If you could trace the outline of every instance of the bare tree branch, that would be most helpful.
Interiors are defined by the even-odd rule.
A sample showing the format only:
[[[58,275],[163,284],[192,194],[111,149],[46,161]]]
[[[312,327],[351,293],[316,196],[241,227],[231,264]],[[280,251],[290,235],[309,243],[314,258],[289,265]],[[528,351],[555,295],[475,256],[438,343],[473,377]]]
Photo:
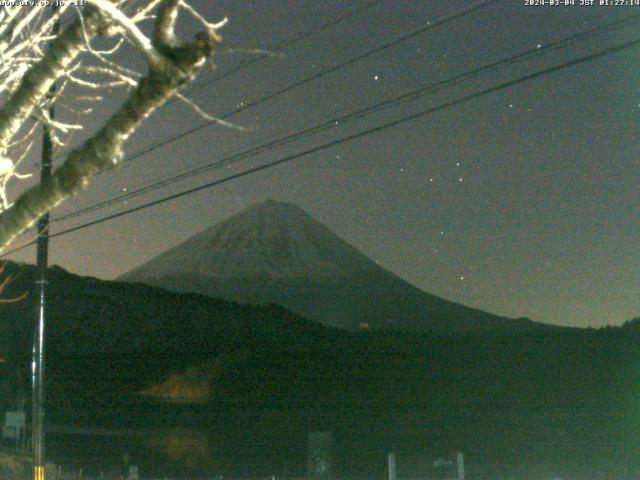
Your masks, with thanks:
[[[2,279],[0,282],[0,304],[13,303],[23,300],[27,297],[28,293],[26,291],[20,295],[13,297],[7,298],[2,296],[6,288],[16,277],[12,274],[8,274],[2,278],[2,276],[6,267],[6,263],[0,263],[0,278]]]
[[[34,224],[39,217],[71,195],[88,186],[91,178],[97,173],[116,166],[122,157],[122,148],[128,138],[150,114],[175,94],[184,85],[191,82],[221,39],[210,24],[189,44],[178,39],[173,31],[180,0],[164,0],[160,6],[153,36],[153,47],[159,57],[153,59],[148,56],[149,70],[119,110],[107,120],[101,129],[80,147],[70,153],[62,165],[54,171],[49,181],[32,187],[22,194],[11,207],[0,215],[0,250],[8,245],[11,240]],[[13,117],[26,118],[44,97],[52,79],[62,76],[84,44],[82,21],[78,20],[58,38],[43,60],[26,75],[17,99],[3,110],[0,119],[0,141],[7,141],[17,130],[21,122]],[[102,19],[92,11],[84,20],[84,29],[89,36],[98,33]],[[47,84],[46,88],[33,84],[34,80],[40,78]]]
[[[54,82],[61,76],[83,49],[84,45],[84,34],[92,37],[97,34],[104,20],[97,10],[89,9],[83,24],[79,19],[75,21],[61,34],[53,41],[50,48],[43,58],[24,75],[20,85],[0,111],[0,151],[3,151],[24,122],[41,103],[46,96]]]

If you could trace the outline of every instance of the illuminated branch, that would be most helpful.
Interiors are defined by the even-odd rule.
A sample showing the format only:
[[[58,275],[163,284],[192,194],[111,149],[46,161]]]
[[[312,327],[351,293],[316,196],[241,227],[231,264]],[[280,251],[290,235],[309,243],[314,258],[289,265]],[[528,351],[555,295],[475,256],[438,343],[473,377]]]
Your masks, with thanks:
[[[178,92],[180,88],[193,80],[220,40],[214,25],[206,23],[204,31],[198,34],[193,42],[185,43],[175,35],[174,28],[180,0],[164,0],[160,5],[154,28],[152,47],[143,42],[143,53],[149,62],[149,72],[142,78],[120,109],[108,119],[100,130],[80,147],[69,154],[63,164],[53,172],[51,179],[45,183],[32,187],[21,195],[12,206],[0,215],[0,249],[4,247],[17,235],[29,228],[42,215],[68,197],[87,187],[92,177],[97,173],[116,166],[122,157],[123,144],[150,114]],[[25,75],[25,79],[9,107],[4,109],[0,118],[0,140],[6,142],[18,129],[20,124],[44,98],[51,83],[50,79],[62,76],[71,66],[72,61],[85,43],[83,34],[92,35],[97,33],[104,19],[96,14],[97,10],[90,10],[89,14],[80,19],[56,40],[50,51],[41,62]],[[32,82],[42,77],[49,78],[46,89]],[[117,20],[121,16],[108,9],[110,19]],[[124,27],[128,34],[132,34],[128,24]],[[123,22],[118,20],[118,26],[123,28]]]
[[[5,264],[1,262],[0,267],[0,304],[13,303],[23,300],[27,297],[27,292],[25,292],[20,295],[16,297],[6,298],[2,296],[6,288],[15,278],[14,274],[9,274],[3,277],[4,272],[5,268]]]

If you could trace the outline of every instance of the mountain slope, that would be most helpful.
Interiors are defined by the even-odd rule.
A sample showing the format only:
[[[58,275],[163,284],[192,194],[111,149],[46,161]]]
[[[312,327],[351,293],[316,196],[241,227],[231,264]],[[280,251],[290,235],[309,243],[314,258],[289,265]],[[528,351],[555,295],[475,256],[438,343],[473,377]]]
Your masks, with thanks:
[[[249,345],[265,342],[305,342],[308,336],[320,331],[322,335],[331,335],[329,329],[293,314],[275,305],[256,307],[227,302],[200,295],[175,293],[148,286],[106,281],[71,274],[56,266],[47,271],[48,291],[46,338],[49,375],[61,375],[51,388],[82,395],[73,385],[92,384],[93,395],[98,391],[128,391],[144,388],[164,378],[167,372]],[[22,301],[0,304],[0,357],[6,362],[0,362],[0,367],[26,365],[29,360],[38,295],[35,289],[35,266],[6,262],[4,274],[13,276],[1,298],[15,298],[27,294]],[[343,333],[336,330],[332,335]]]
[[[338,237],[322,224],[316,221],[297,206],[283,202],[267,201],[247,209],[232,217],[197,234],[178,246],[165,252],[152,260],[122,276],[122,281],[137,278],[156,278],[186,274],[222,278],[244,278],[278,280],[295,280],[306,279],[323,280],[355,274],[372,273],[379,269],[375,263]]]
[[[384,328],[451,333],[469,332],[506,333],[519,333],[555,328],[524,319],[512,320],[448,301],[420,290],[382,268],[295,205],[281,202],[267,201],[250,208],[200,233],[122,276],[120,280],[144,283],[176,291],[195,292],[225,299],[254,304],[277,303],[295,312],[329,326],[350,329],[366,326],[375,329]]]
[[[224,302],[200,295],[171,293],[157,288],[76,276],[56,267],[49,270],[49,303],[47,327],[47,420],[50,424],[153,431],[170,428],[166,442],[197,457],[188,460],[193,477],[204,472],[238,478],[243,472],[262,478],[282,464],[297,476],[304,474],[306,433],[320,428],[335,432],[337,461],[346,476],[376,477],[391,445],[397,446],[403,467],[460,450],[466,453],[470,473],[483,464],[501,465],[501,476],[476,474],[473,478],[552,478],[565,468],[563,478],[592,478],[593,469],[623,466],[638,477],[639,385],[636,365],[640,364],[640,327],[632,321],[623,328],[542,332],[538,335],[423,335],[410,332],[346,332],[317,325],[275,306],[257,307]],[[25,300],[0,306],[0,406],[14,409],[18,380],[13,370],[22,366],[22,389],[28,392],[28,369],[34,312],[37,301],[33,267],[8,264],[6,272],[18,274],[4,293],[6,299],[29,291]],[[157,478],[178,460],[150,448],[144,437],[96,439],[78,435],[47,436],[48,453],[63,464],[95,463],[95,473],[120,461],[125,450],[148,476]],[[529,476],[505,468],[542,462],[554,471]],[[212,465],[206,470],[198,453],[201,436],[211,445],[203,455]],[[428,472],[406,471],[412,473],[426,479]],[[176,440],[174,429],[187,432]],[[173,470],[186,475],[182,463]]]

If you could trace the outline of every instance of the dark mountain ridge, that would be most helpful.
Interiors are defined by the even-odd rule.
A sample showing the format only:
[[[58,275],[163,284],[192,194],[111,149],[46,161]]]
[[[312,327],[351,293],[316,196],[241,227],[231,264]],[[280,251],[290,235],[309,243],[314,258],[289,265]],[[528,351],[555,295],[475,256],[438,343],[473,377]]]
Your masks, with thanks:
[[[233,474],[267,475],[281,468],[303,475],[305,435],[309,430],[328,429],[335,433],[337,469],[344,475],[378,475],[387,451],[393,445],[406,470],[409,460],[430,458],[460,449],[467,455],[470,476],[485,464],[503,466],[488,477],[542,478],[507,469],[504,465],[546,465],[545,474],[568,472],[610,471],[620,466],[638,471],[640,399],[640,332],[635,321],[621,328],[558,330],[517,335],[490,335],[475,333],[440,335],[392,331],[346,332],[316,324],[273,305],[258,307],[216,300],[202,295],[173,293],[147,286],[82,278],[55,267],[49,271],[50,303],[47,332],[47,417],[51,423],[107,428],[157,429],[188,428],[187,447],[196,434],[208,446],[200,457],[182,461],[169,454],[162,462],[145,447],[111,441],[113,458],[120,458],[125,447],[148,472],[188,471]],[[6,297],[32,292],[23,302],[0,305],[0,330],[2,397],[6,408],[13,407],[18,382],[14,370],[20,366],[25,389],[35,304],[33,266],[10,264],[7,271],[19,273],[5,292]],[[88,440],[52,436],[49,441],[51,455],[63,462],[67,453],[91,460],[95,446]],[[416,469],[404,471],[407,476],[419,474]],[[194,391],[202,395],[189,399]]]

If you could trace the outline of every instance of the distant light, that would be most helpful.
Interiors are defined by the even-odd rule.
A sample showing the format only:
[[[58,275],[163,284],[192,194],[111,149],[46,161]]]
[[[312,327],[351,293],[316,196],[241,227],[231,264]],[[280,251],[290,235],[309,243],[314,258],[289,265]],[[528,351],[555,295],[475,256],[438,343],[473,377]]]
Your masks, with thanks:
[[[375,75],[374,78],[375,81],[378,81],[379,80],[379,76],[377,75]]]

